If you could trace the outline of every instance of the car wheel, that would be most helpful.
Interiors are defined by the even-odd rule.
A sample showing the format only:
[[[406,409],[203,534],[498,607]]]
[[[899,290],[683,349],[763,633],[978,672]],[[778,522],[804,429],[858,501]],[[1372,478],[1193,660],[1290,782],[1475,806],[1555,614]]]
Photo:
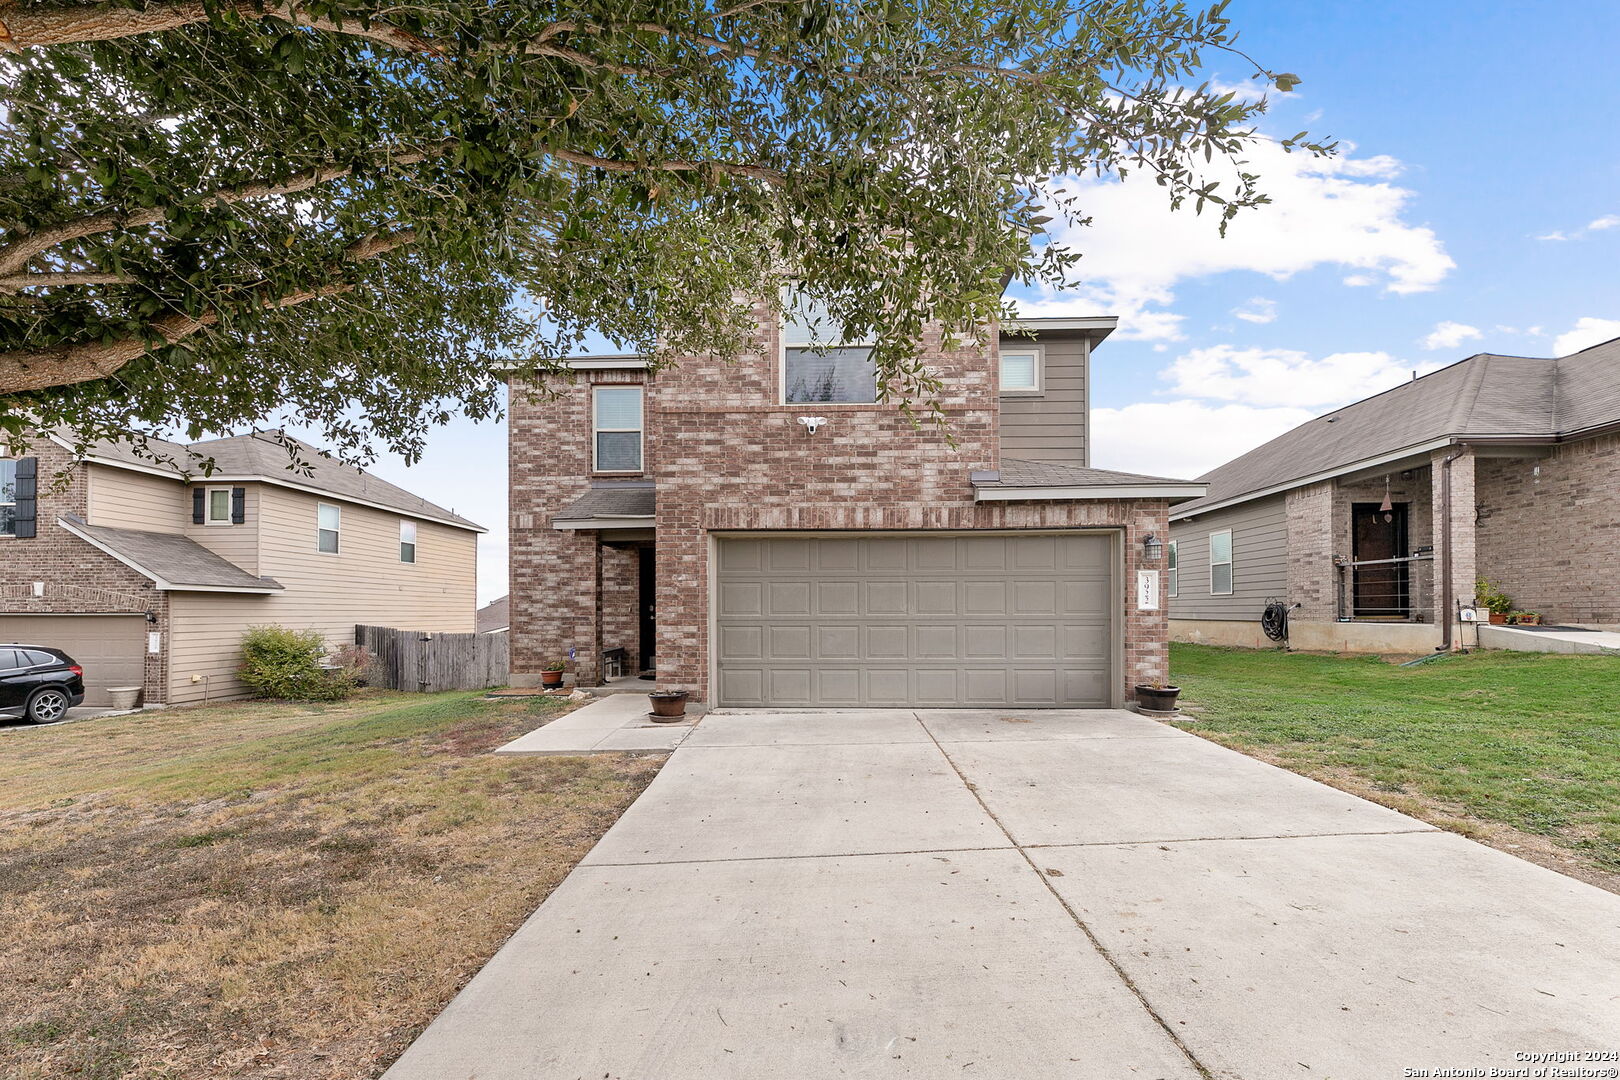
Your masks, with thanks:
[[[69,698],[63,691],[53,688],[46,688],[35,693],[29,700],[26,711],[27,718],[35,723],[52,723],[62,720],[69,708]]]

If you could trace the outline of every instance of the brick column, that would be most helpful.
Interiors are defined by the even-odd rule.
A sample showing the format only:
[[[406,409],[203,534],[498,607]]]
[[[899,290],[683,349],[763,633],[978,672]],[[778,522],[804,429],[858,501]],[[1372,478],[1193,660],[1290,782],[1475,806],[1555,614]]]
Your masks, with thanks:
[[[1475,459],[1471,450],[1463,447],[1450,447],[1433,453],[1431,457],[1433,534],[1435,549],[1433,593],[1433,617],[1438,626],[1445,618],[1453,621],[1453,644],[1462,640],[1456,628],[1456,608],[1459,603],[1474,599],[1477,569]],[[1444,531],[1447,514],[1446,500],[1443,495],[1445,458],[1454,456],[1450,470],[1450,503],[1451,551],[1450,566],[1446,565]],[[1449,577],[1453,591],[1451,611],[1444,610],[1443,582]]]
[[[1339,571],[1334,565],[1336,529],[1334,519],[1335,489],[1331,480],[1290,490],[1286,497],[1287,535],[1287,600],[1301,606],[1291,616],[1298,621],[1334,621],[1338,616]]]

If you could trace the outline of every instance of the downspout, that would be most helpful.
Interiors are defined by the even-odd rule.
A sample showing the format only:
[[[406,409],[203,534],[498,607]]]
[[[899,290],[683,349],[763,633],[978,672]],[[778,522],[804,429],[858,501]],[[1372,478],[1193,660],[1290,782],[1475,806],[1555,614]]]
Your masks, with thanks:
[[[1442,512],[1441,535],[1442,582],[1440,612],[1442,623],[1442,642],[1439,651],[1449,653],[1454,649],[1453,632],[1454,584],[1452,578],[1453,544],[1452,511],[1452,464],[1461,455],[1454,450],[1441,461],[1441,490],[1440,495]]]

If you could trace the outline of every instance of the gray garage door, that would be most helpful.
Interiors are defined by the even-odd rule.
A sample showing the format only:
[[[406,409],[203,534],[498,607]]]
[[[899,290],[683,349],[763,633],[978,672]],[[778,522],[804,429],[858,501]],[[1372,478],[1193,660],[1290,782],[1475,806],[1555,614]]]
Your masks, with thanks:
[[[142,686],[144,675],[145,620],[143,615],[0,615],[0,642],[44,645],[62,649],[83,667],[86,687],[85,705],[104,706],[110,704],[109,687]]]
[[[1106,707],[1112,703],[1112,537],[1094,534],[913,536],[723,539],[718,546],[718,699],[727,706]]]

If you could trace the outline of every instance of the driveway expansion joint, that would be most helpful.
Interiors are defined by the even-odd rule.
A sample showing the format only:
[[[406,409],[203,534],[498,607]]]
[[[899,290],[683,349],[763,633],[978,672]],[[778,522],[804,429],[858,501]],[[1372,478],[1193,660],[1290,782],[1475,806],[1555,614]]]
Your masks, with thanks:
[[[1174,1028],[1154,1007],[1145,994],[1095,932],[1085,921],[1074,906],[1059,893],[1048,876],[1030,855],[1030,849],[1018,843],[1012,833],[983,798],[978,786],[970,780],[920,716],[916,716],[918,722],[986,815],[1005,836],[1049,894],[1055,899],[1149,1016],[1203,1080],[1216,1080],[1216,1074],[1200,1061]]]
[[[943,855],[955,853],[968,853],[1018,850],[1015,844],[1004,845],[847,852],[721,857],[638,861],[581,861],[580,868],[696,865],[722,863],[766,862],[924,855]]]

